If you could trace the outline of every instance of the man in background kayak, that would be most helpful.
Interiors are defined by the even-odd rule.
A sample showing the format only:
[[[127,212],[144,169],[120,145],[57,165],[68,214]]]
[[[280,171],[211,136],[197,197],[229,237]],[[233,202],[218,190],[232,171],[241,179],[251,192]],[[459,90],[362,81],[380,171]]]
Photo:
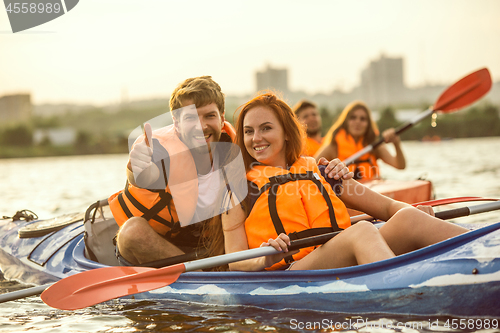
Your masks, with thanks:
[[[170,106],[173,125],[163,127],[153,131],[147,122],[144,126],[144,135],[139,136],[131,148],[127,168],[127,185],[125,189],[111,196],[109,200],[112,213],[120,228],[116,238],[116,256],[121,265],[136,265],[181,255],[195,250],[200,247],[204,223],[199,223],[221,213],[220,192],[229,186],[222,160],[227,160],[228,154],[219,152],[215,149],[222,146],[221,141],[227,142],[229,147],[232,140],[230,136],[234,131],[224,117],[224,96],[219,85],[209,76],[204,76],[186,80],[176,87],[170,98]],[[244,172],[242,168],[240,178],[244,180]]]
[[[323,139],[321,135],[322,123],[321,117],[316,105],[314,103],[304,100],[302,100],[295,105],[292,110],[298,119],[300,123],[304,125],[307,135],[305,146],[305,150],[304,154],[308,156],[314,156],[317,151],[322,145]]]

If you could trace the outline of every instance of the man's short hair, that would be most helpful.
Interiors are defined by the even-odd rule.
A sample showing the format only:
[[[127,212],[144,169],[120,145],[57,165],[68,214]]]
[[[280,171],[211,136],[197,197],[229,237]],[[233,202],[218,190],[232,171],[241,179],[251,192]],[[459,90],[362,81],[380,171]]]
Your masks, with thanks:
[[[175,118],[178,118],[181,108],[186,105],[183,104],[185,100],[192,100],[196,107],[202,107],[214,103],[216,104],[221,115],[224,115],[225,109],[225,97],[221,90],[220,86],[209,75],[187,79],[178,85],[173,92],[170,98],[170,109],[174,113],[171,115]]]
[[[292,109],[292,110],[296,116],[299,116],[299,113],[305,109],[310,107],[317,108],[316,104],[313,103],[305,100],[300,100]]]

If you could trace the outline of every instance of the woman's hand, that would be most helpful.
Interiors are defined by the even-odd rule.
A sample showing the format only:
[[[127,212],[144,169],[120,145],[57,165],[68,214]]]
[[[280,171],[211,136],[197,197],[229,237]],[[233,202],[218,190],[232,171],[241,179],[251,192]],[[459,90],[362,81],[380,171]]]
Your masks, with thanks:
[[[386,130],[382,133],[382,137],[383,137],[385,142],[387,143],[391,142],[395,144],[399,144],[400,142],[400,138],[398,134],[396,134],[396,132],[394,128],[391,128]]]
[[[261,244],[260,247],[267,246],[271,246],[281,253],[276,254],[267,256],[265,262],[265,267],[269,267],[280,261],[284,258],[291,255],[295,254],[299,252],[299,250],[289,251],[287,247],[291,245],[289,236],[283,233],[281,233],[278,237],[274,239],[270,238],[268,241]]]
[[[393,142],[396,154],[394,155],[388,151],[384,144],[376,148],[376,153],[381,160],[390,165],[398,169],[405,169],[406,165],[406,161],[403,152],[401,148],[401,143],[400,136],[396,134],[396,130],[392,128],[385,130],[382,134],[383,139],[386,143]]]
[[[322,156],[318,162],[318,165],[327,165],[325,169],[325,175],[330,178],[337,180],[341,178],[345,180],[352,179],[354,175],[354,173],[350,171],[344,163],[340,159],[336,158],[329,162],[326,158],[323,157]]]
[[[416,208],[428,214],[428,215],[435,216],[434,210],[433,210],[432,206],[424,205],[417,205]]]

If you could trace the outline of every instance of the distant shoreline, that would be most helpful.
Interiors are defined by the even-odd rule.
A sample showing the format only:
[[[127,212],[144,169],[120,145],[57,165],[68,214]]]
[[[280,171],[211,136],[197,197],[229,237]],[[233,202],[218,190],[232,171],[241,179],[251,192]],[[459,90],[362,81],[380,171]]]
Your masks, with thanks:
[[[75,156],[95,155],[114,154],[128,154],[128,149],[117,148],[109,149],[100,152],[90,151],[82,151],[78,150],[73,147],[32,147],[34,146],[26,147],[7,147],[3,146],[5,147],[1,147],[0,154],[0,159],[22,158],[45,157]]]
[[[72,146],[58,147],[38,147],[34,146],[24,147],[8,147],[2,146],[0,150],[0,159],[30,158],[43,157],[83,156],[92,155],[108,155],[129,154],[128,149],[121,147],[116,147],[105,149],[101,152],[91,151],[83,151],[76,149]],[[452,140],[477,139],[498,138],[500,135],[495,136],[485,136],[463,137],[443,137],[438,139],[430,140],[426,139],[425,137],[420,139],[402,139],[403,142],[408,142],[435,143],[444,142]]]

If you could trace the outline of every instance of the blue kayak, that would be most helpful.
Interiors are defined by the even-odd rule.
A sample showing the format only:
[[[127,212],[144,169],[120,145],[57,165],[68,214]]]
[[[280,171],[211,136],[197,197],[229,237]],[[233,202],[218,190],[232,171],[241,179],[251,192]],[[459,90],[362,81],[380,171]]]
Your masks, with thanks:
[[[254,306],[267,309],[301,309],[353,314],[377,313],[425,315],[484,316],[500,316],[500,222],[476,229],[464,234],[413,252],[380,262],[346,268],[325,270],[302,271],[246,272],[190,272],[182,274],[178,280],[169,286],[148,292],[133,295],[133,299],[170,299],[219,305],[231,305]],[[57,281],[70,275],[108,265],[90,259],[84,238],[89,236],[83,221],[89,219],[88,212],[86,216],[78,215],[57,219],[23,222],[8,220],[0,220],[0,266],[6,279],[15,279],[25,283],[40,285]]]

